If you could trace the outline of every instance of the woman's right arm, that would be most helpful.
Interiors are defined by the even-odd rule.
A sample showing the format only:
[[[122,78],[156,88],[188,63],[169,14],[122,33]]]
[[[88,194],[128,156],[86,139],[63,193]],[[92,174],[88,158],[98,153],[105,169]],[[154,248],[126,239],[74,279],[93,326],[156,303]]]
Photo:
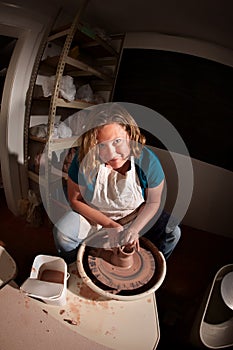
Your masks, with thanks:
[[[121,225],[117,223],[116,222],[105,215],[98,210],[94,208],[93,208],[86,203],[83,198],[83,194],[85,193],[85,188],[80,186],[73,181],[72,181],[70,177],[68,177],[67,185],[68,189],[68,198],[71,206],[73,210],[77,212],[86,218],[92,224],[98,224],[105,228],[112,228],[121,227]]]

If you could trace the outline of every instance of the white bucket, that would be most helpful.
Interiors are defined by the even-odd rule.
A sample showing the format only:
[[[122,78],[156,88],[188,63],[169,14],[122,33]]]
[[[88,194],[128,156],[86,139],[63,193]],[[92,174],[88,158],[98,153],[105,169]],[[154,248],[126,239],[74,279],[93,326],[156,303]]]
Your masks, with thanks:
[[[38,255],[34,260],[29,278],[21,285],[20,289],[27,294],[27,295],[44,301],[45,303],[53,305],[66,305],[67,281],[69,275],[67,272],[67,264],[62,258],[54,256],[42,255]]]

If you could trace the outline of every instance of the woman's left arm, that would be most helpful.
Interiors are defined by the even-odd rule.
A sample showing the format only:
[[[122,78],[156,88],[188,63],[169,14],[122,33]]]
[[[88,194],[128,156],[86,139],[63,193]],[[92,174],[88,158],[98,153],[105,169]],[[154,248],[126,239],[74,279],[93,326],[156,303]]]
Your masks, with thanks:
[[[151,188],[146,189],[146,200],[145,204],[139,213],[137,217],[129,227],[124,232],[124,236],[123,241],[132,244],[137,240],[138,240],[140,231],[144,228],[155,215],[157,212],[160,206],[162,194],[164,186],[164,180],[162,180],[162,181],[157,187]]]

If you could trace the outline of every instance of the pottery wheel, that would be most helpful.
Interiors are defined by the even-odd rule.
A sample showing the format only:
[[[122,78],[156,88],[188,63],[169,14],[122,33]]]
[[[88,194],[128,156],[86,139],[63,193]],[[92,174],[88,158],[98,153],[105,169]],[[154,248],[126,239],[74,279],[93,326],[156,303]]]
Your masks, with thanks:
[[[155,270],[155,261],[153,256],[151,252],[141,247],[139,251],[135,251],[133,255],[133,264],[129,267],[121,267],[113,265],[107,261],[101,258],[93,256],[90,254],[88,255],[87,260],[90,270],[97,280],[111,288],[118,290],[133,290],[138,288],[146,284],[153,277]]]

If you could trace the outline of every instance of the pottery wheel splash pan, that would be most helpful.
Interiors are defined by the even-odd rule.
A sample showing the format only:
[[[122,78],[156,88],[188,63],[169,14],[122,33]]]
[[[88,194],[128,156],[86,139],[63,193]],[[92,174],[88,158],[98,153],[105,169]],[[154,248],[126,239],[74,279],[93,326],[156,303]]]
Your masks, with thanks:
[[[91,255],[92,247],[85,247],[82,258],[82,266],[88,278],[90,278],[93,284],[102,290],[115,295],[129,296],[138,295],[158,288],[155,286],[160,286],[165,276],[166,267],[164,258],[158,250],[148,239],[141,237],[139,241],[140,245],[140,250],[135,252],[133,255],[133,264],[127,268],[114,265],[102,258]]]

